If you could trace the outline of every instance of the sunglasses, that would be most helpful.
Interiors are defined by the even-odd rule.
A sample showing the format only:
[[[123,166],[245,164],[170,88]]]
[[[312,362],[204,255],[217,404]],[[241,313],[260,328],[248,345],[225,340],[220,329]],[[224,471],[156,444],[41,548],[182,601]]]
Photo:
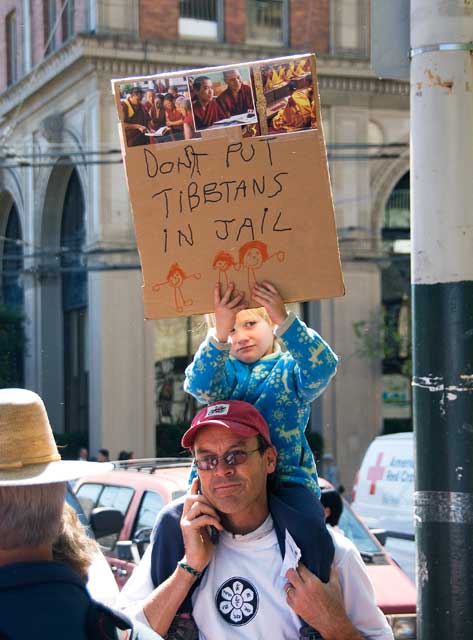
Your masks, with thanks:
[[[210,455],[199,458],[195,458],[194,461],[197,468],[204,471],[211,471],[217,468],[219,461],[223,461],[228,466],[237,466],[245,463],[249,455],[262,450],[259,446],[258,448],[250,451],[238,450],[231,451],[223,456]]]

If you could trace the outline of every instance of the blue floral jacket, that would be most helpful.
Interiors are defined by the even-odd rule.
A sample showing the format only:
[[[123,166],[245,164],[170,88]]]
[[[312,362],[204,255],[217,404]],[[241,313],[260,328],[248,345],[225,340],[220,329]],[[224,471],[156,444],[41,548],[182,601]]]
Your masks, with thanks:
[[[192,363],[187,367],[184,388],[199,401],[206,404],[217,400],[230,399],[244,400],[254,405],[266,419],[270,429],[272,441],[278,452],[278,472],[283,482],[293,482],[303,484],[319,496],[320,492],[315,462],[304,432],[310,415],[310,404],[325,390],[336,371],[338,357],[318,333],[308,327],[291,312],[286,320],[276,331],[276,336],[285,350],[280,349],[251,364],[246,364],[230,355],[230,344],[221,344],[210,333],[199,348]]]

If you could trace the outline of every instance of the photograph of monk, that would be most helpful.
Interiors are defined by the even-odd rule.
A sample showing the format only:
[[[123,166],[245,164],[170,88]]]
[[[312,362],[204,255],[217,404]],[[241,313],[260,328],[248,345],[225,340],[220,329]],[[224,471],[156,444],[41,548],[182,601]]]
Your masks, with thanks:
[[[192,108],[196,131],[206,130],[230,126],[244,126],[250,124],[257,123],[257,118],[250,76],[250,71],[248,67],[241,67],[233,69],[197,75],[189,78],[189,84],[192,95]]]
[[[187,79],[183,77],[149,79],[132,83],[120,85],[120,119],[123,125],[126,142],[128,147],[170,142],[200,137],[195,131],[191,108],[191,95]]]
[[[289,61],[264,65],[260,67],[262,79],[264,97],[266,102],[266,111],[268,126],[268,133],[284,133],[316,128],[318,126],[310,57],[302,57]]]

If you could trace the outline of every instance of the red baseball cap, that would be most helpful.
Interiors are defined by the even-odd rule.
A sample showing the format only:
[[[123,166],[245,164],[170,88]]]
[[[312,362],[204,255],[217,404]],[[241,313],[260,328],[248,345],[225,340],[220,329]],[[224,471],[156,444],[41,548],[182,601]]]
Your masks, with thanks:
[[[246,402],[238,400],[228,400],[215,402],[200,410],[193,419],[190,428],[184,433],[181,443],[183,447],[192,448],[196,435],[201,428],[209,425],[218,426],[228,429],[235,433],[244,437],[249,437],[260,435],[268,445],[272,446],[268,424],[258,410],[252,405]]]

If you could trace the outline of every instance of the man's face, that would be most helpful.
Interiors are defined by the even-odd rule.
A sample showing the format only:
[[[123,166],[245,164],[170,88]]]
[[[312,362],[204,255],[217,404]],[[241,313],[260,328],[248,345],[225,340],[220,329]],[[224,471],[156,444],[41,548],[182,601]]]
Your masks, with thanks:
[[[241,78],[238,72],[234,71],[229,71],[225,76],[225,81],[229,88],[234,92],[238,92],[241,88],[242,84]]]
[[[202,80],[200,86],[199,90],[197,94],[199,100],[203,103],[207,103],[211,101],[214,95],[214,93],[211,80]]]
[[[231,452],[240,451],[251,452],[243,464],[229,467],[221,458],[214,470],[199,470],[201,490],[213,506],[231,522],[238,523],[238,528],[243,531],[255,522],[261,523],[267,515],[267,476],[274,471],[276,463],[276,451],[271,447],[262,452],[258,451],[259,443],[257,437],[244,438],[225,428],[209,425],[199,430],[194,443],[194,454],[197,460],[207,456],[224,456]]]
[[[142,98],[143,93],[132,93],[130,96],[130,102],[132,102],[132,104],[136,105],[140,103]]]

